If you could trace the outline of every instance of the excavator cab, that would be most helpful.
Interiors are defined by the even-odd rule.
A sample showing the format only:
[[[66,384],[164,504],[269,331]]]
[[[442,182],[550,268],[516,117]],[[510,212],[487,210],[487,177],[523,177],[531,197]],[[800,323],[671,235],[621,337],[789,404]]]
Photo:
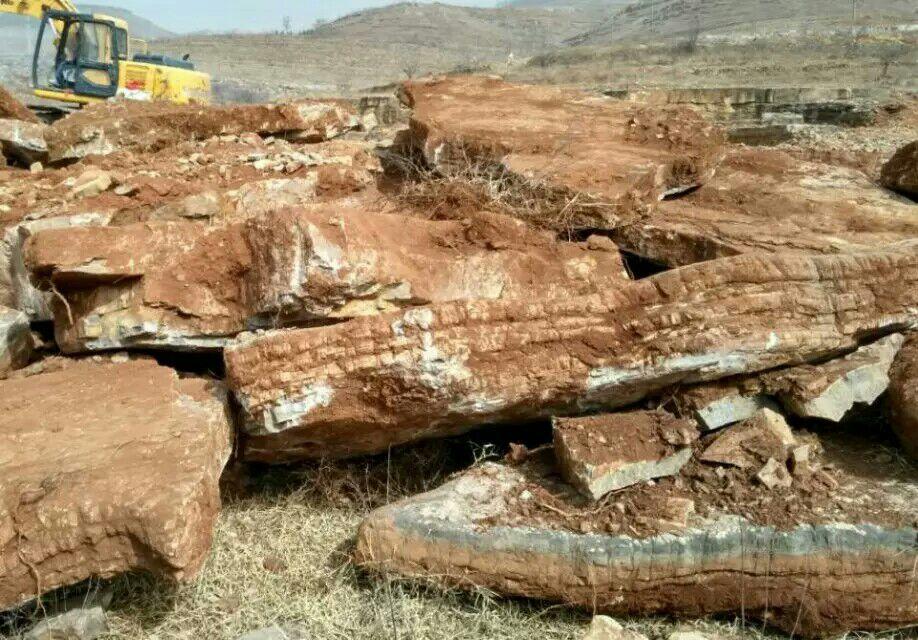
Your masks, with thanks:
[[[117,95],[119,86],[119,61],[128,58],[128,33],[126,27],[116,20],[86,14],[48,10],[44,14],[39,32],[33,62],[32,77],[37,96],[83,102],[87,98],[105,99]],[[53,60],[50,65],[45,57],[49,51],[53,52]]]

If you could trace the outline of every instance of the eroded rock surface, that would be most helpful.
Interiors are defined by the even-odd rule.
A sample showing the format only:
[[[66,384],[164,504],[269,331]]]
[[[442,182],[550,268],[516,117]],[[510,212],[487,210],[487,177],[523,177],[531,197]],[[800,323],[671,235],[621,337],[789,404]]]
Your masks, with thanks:
[[[46,158],[48,149],[45,138],[47,128],[42,124],[21,120],[0,118],[0,154],[11,160],[17,160],[27,165],[37,161],[41,161]]]
[[[918,337],[912,336],[898,355],[891,373],[891,383],[889,389],[889,402],[891,410],[891,423],[907,452],[918,461]]]
[[[104,155],[122,149],[152,152],[192,139],[203,140],[214,136],[250,133],[265,135],[289,134],[311,142],[329,140],[357,127],[359,123],[351,108],[341,101],[307,101],[270,105],[237,105],[221,106],[175,105],[164,103],[135,103],[123,101],[92,105],[55,123],[47,133],[49,156],[52,161],[79,159],[90,154]]]
[[[36,279],[50,282],[57,293],[53,307],[58,343],[68,353],[130,347],[186,349],[220,348],[241,330],[300,322],[320,322],[460,299],[516,299],[585,294],[628,281],[618,252],[594,250],[583,244],[562,243],[511,218],[482,214],[465,221],[429,221],[393,214],[373,214],[354,206],[325,205],[304,209],[277,211],[238,223],[211,226],[190,222],[160,222],[113,227],[50,230],[36,235],[27,245],[28,263]]]
[[[337,326],[243,336],[226,350],[229,383],[244,408],[248,458],[271,461],[385,451],[392,444],[462,432],[478,425],[626,406],[676,383],[697,383],[819,360],[855,349],[860,335],[893,333],[918,321],[918,258],[914,244],[902,244],[883,252],[829,256],[805,255],[748,255],[693,265],[588,296],[542,300],[450,303],[356,320]]]
[[[212,528],[220,507],[218,479],[231,450],[231,432],[222,390],[203,379],[180,379],[174,371],[144,360],[118,364],[77,362],[48,373],[0,382],[0,609],[12,608],[44,592],[93,577],[109,577],[125,571],[146,570],[156,575],[181,580],[195,576],[210,547]]]
[[[883,167],[881,175],[881,185],[914,199],[918,199],[918,140],[900,148]]]
[[[660,203],[645,216],[617,227],[612,235],[622,249],[672,267],[748,252],[807,252],[831,254],[867,250],[918,236],[918,224],[912,203],[879,187],[863,172],[847,167],[800,160],[780,150],[740,149],[729,153],[715,175],[697,190],[681,198]]]
[[[554,446],[560,469],[564,478],[594,500],[598,500],[611,492],[646,481],[675,474],[688,462],[692,454],[691,444],[699,437],[693,421],[676,418],[662,411],[636,411],[627,413],[603,414],[597,416],[556,420],[554,424]]]
[[[405,83],[402,94],[413,111],[410,133],[411,143],[431,165],[447,172],[464,170],[469,163],[503,165],[519,183],[519,187],[544,187],[564,201],[599,204],[581,212],[570,223],[590,227],[614,225],[644,204],[697,187],[711,177],[723,153],[724,134],[691,108],[637,106],[571,90],[510,84],[498,79],[483,77],[451,77]]]
[[[564,490],[551,481],[550,472],[485,464],[431,492],[375,510],[360,527],[356,553],[359,562],[369,569],[431,579],[451,586],[485,588],[504,594],[558,601],[617,616],[667,615],[689,619],[724,613],[764,619],[788,633],[820,638],[855,629],[882,629],[913,625],[918,618],[918,607],[912,587],[918,531],[914,527],[918,477],[898,476],[878,485],[871,474],[852,471],[835,494],[851,506],[847,512],[832,506],[820,517],[802,517],[777,527],[766,522],[769,511],[751,519],[732,512],[709,511],[692,515],[682,526],[670,526],[665,533],[628,533],[645,518],[655,518],[656,500],[628,500],[628,490],[615,498],[630,505],[624,515],[610,504],[605,512],[561,500],[554,509],[571,516],[572,523],[560,524],[564,517],[539,505]],[[627,522],[621,532],[604,532],[606,511]],[[769,508],[786,509],[786,489],[761,489],[767,495],[776,495]]]

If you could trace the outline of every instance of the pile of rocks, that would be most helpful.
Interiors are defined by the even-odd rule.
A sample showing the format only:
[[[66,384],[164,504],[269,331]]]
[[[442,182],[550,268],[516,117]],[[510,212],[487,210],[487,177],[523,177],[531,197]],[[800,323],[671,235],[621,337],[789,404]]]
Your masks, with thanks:
[[[624,613],[706,614],[744,612],[793,632],[814,635],[850,629],[900,627],[918,621],[911,585],[916,557],[918,475],[913,467],[873,461],[868,475],[861,468],[875,443],[801,429],[803,419],[835,424],[888,392],[891,420],[909,452],[917,448],[918,225],[912,204],[855,170],[796,163],[784,153],[731,147],[722,132],[689,107],[624,103],[566,90],[509,85],[493,78],[451,78],[409,83],[402,92],[413,118],[386,155],[402,154],[424,179],[486,174],[513,203],[538,197],[555,214],[536,221],[510,206],[445,198],[434,215],[392,194],[374,143],[359,136],[360,120],[342,101],[224,107],[103,104],[50,125],[0,119],[4,155],[13,166],[0,170],[0,386],[0,609],[14,608],[54,588],[140,569],[179,580],[192,579],[206,558],[219,505],[218,481],[232,450],[239,460],[273,464],[374,454],[398,445],[500,424],[554,419],[554,447],[474,468],[441,488],[372,513],[359,531],[357,557],[367,567]],[[211,377],[180,375],[153,359],[163,353],[224,360]],[[653,262],[660,273],[638,279],[628,265],[635,256]]]

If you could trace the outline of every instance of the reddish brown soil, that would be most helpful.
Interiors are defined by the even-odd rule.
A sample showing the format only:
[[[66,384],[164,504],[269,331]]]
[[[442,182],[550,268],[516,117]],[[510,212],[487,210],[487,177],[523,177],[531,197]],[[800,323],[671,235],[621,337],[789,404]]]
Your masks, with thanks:
[[[39,119],[24,105],[20,102],[4,87],[0,84],[0,118],[4,118],[28,121],[29,122],[38,123]]]
[[[911,465],[874,440],[849,433],[817,435],[798,432],[798,441],[811,445],[813,459],[812,472],[795,476],[791,489],[768,489],[754,478],[758,468],[744,470],[692,460],[680,475],[621,490],[607,497],[598,505],[589,501],[560,479],[548,452],[530,463],[532,482],[518,491],[507,515],[494,520],[493,525],[526,525],[572,531],[618,534],[646,537],[673,530],[681,524],[671,521],[672,498],[693,500],[696,515],[713,518],[719,514],[737,514],[754,523],[788,529],[804,523],[847,521],[869,522],[892,527],[915,525],[914,509],[898,509],[887,500],[872,500],[878,479],[887,478],[918,482],[918,466]],[[697,444],[696,453],[712,442],[719,434],[711,434]],[[905,504],[916,498],[917,494],[901,496]]]

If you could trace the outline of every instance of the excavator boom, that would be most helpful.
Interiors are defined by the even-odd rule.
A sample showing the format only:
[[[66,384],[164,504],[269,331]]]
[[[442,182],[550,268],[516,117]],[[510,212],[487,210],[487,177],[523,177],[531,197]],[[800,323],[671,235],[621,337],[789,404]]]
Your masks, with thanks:
[[[0,0],[0,13],[9,13],[32,17],[36,19],[41,20],[46,10],[54,10],[74,13],[78,11],[77,7],[73,3],[68,0]],[[59,33],[61,28],[61,24],[55,24],[55,28]]]

